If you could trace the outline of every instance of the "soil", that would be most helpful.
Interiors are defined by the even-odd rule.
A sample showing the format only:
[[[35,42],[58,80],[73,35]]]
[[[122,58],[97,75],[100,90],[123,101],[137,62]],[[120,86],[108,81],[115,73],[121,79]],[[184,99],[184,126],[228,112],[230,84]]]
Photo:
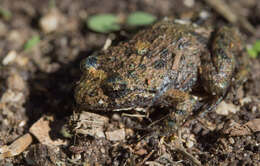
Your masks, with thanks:
[[[1,0],[1,10],[9,11],[11,15],[3,15],[0,19],[0,113],[0,146],[9,145],[24,134],[28,133],[31,126],[39,119],[44,116],[52,116],[50,135],[52,139],[58,139],[66,140],[67,144],[58,146],[48,146],[34,137],[30,146],[17,156],[0,159],[0,165],[195,165],[195,159],[200,161],[202,165],[260,165],[260,130],[249,129],[249,133],[232,134],[225,132],[230,128],[229,124],[234,123],[241,126],[260,117],[260,58],[251,59],[249,78],[243,86],[236,89],[231,89],[225,100],[226,105],[215,110],[229,110],[236,107],[236,112],[225,114],[217,111],[213,111],[201,114],[188,121],[181,129],[182,146],[173,144],[177,142],[176,134],[172,136],[161,134],[160,129],[164,127],[157,124],[150,128],[147,126],[155,121],[158,111],[153,110],[148,119],[137,113],[138,117],[126,116],[121,113],[108,113],[101,115],[110,118],[106,128],[107,132],[119,129],[124,129],[125,137],[112,140],[107,137],[98,138],[84,134],[75,134],[75,115],[79,113],[73,95],[74,88],[81,75],[79,65],[81,60],[102,48],[108,38],[113,36],[113,44],[126,39],[134,33],[132,29],[127,28],[111,34],[101,34],[89,30],[86,25],[86,19],[92,15],[102,13],[111,13],[124,16],[134,11],[143,11],[153,14],[159,19],[167,16],[172,18],[193,20],[214,26],[218,26],[230,24],[202,0],[109,0],[79,0],[75,1],[69,0],[57,1],[53,0],[45,1],[29,0],[25,1],[15,0]],[[256,0],[245,1],[241,0],[234,1],[226,0],[227,3],[237,11],[239,15],[245,16],[256,29],[256,33],[253,35],[240,28],[247,45],[252,44],[255,40],[260,38],[260,1]],[[40,21],[49,15],[58,19],[59,26],[50,31],[44,28]],[[34,36],[40,36],[40,42],[30,50],[24,50],[25,43]],[[63,130],[64,126],[73,132],[66,135]],[[207,16],[201,20],[201,15]]]

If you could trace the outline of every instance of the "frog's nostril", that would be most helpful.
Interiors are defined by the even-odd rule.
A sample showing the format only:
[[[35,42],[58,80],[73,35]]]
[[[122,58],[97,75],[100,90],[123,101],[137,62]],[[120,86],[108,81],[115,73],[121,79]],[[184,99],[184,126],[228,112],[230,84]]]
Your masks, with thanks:
[[[95,70],[98,66],[97,61],[97,57],[95,56],[90,56],[81,61],[80,65],[80,69],[83,70],[81,71],[89,69],[91,67],[95,68]]]
[[[123,80],[119,74],[113,74],[110,76],[103,82],[102,89],[105,95],[106,95],[112,98],[117,98],[122,97],[129,93],[129,89],[127,87],[127,83]]]

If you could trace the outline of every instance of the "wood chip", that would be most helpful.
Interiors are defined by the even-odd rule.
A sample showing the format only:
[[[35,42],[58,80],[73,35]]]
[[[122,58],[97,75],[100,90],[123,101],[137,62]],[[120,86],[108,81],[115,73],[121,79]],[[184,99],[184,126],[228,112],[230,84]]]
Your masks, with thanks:
[[[76,133],[84,134],[85,135],[90,135],[99,138],[105,137],[104,130],[105,125],[107,125],[109,121],[109,120],[107,117],[99,115],[94,113],[86,112],[82,111],[84,112],[81,112],[78,119],[76,119],[77,124],[76,125],[75,129]]]
[[[52,146],[66,145],[66,142],[60,139],[54,140],[51,139],[50,134],[51,129],[50,126],[50,121],[54,118],[52,117],[42,117],[36,122],[32,125],[29,131],[37,138],[39,142],[45,145]]]
[[[245,124],[243,125],[246,126],[253,132],[259,132],[260,130],[260,118],[256,119],[251,120]]]
[[[125,138],[125,130],[123,129],[117,129],[119,130],[109,131],[104,134],[106,134],[106,138],[111,141],[118,141],[126,139]]]
[[[1,160],[8,157],[12,157],[18,155],[24,151],[25,151],[25,150],[32,142],[32,136],[28,133],[24,135],[16,140],[10,145],[9,146],[5,145],[1,147],[0,148],[0,160]]]
[[[223,132],[226,134],[229,134],[231,136],[237,136],[250,135],[256,132],[259,132],[260,130],[260,119],[254,119],[242,125],[233,121],[231,121],[225,125]]]

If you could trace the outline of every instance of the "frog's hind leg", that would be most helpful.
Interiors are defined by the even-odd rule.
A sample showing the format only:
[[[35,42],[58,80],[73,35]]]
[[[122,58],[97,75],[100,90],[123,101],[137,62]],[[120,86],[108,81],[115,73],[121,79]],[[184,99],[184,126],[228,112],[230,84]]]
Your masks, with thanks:
[[[207,92],[214,96],[224,96],[230,86],[235,70],[236,66],[236,62],[235,58],[241,51],[242,48],[240,39],[237,31],[233,28],[226,27],[224,26],[219,29],[215,34],[210,50],[211,50],[211,55],[206,51],[204,54],[203,52],[201,58],[202,64],[200,70],[200,74],[203,87]]]

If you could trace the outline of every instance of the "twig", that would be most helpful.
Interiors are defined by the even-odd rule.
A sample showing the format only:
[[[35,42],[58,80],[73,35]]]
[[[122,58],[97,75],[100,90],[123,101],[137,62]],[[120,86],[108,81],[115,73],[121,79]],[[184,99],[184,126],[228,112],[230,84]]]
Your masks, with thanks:
[[[148,116],[144,115],[136,114],[132,114],[122,113],[122,116],[133,117],[142,118],[146,118]]]
[[[149,161],[145,162],[146,165],[157,166],[163,166],[163,165],[157,162],[153,161]]]
[[[147,161],[151,156],[154,152],[156,150],[152,150],[141,162],[137,164],[137,166],[141,166],[144,165],[145,161]]]
[[[255,33],[255,28],[249,23],[245,17],[241,16],[238,17],[238,15],[222,0],[204,0],[205,2],[213,8],[221,15],[227,20],[233,24],[240,24],[244,29],[253,34]]]

